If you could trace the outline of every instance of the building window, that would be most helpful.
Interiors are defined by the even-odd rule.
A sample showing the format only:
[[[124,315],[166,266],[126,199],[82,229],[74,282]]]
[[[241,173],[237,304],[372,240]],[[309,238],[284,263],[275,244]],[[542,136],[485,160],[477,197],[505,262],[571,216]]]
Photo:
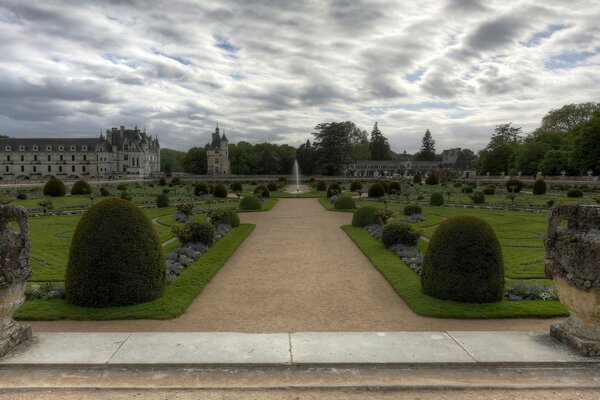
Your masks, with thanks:
[[[51,155],[48,155],[47,158],[48,161],[51,161]]]
[[[20,146],[19,150],[22,151],[26,150],[25,149],[25,146]]]
[[[82,146],[82,151],[87,151],[87,146]]]
[[[73,164],[72,168],[72,172],[75,172],[75,167]]]
[[[24,155],[21,155],[20,158],[21,162],[24,162]]]
[[[49,173],[50,171],[51,173],[51,166],[49,166],[47,168]]]
[[[84,166],[82,166],[82,172],[86,172],[86,167]]]
[[[64,146],[59,146],[58,150],[59,148],[59,151],[63,151],[64,150]]]
[[[52,151],[52,146],[46,146],[46,151]]]
[[[6,146],[5,149],[7,151],[11,151],[11,146]]]
[[[87,161],[87,156],[85,155],[83,155],[83,161]]]
[[[10,162],[11,158],[10,159],[10,155],[7,155],[7,162]]]
[[[24,166],[21,166],[21,172],[24,172]]]
[[[62,155],[60,155],[60,161],[63,161],[64,160],[64,156]]]
[[[38,151],[38,146],[33,146],[33,151]]]
[[[62,166],[59,166],[59,172],[62,172]]]
[[[126,172],[126,166],[123,166],[123,172]]]
[[[124,161],[128,161],[128,155],[126,155],[128,154],[124,155]]]
[[[34,155],[34,161],[38,162],[36,161],[38,161],[38,156],[36,155]]]
[[[76,147],[75,146],[71,146],[70,149],[71,151],[75,151],[76,149]]]
[[[72,161],[75,161],[75,155],[71,155],[73,156],[71,157]]]
[[[8,174],[9,171],[9,166],[6,166],[5,169]]]
[[[34,173],[37,172],[37,167],[35,166],[33,166],[33,171]]]

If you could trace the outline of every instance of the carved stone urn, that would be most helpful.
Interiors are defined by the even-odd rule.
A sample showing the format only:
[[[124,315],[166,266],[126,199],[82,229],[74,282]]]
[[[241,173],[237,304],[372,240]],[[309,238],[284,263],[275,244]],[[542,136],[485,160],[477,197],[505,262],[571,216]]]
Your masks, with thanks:
[[[30,241],[28,233],[28,213],[25,208],[13,205],[0,205],[0,357],[4,356],[16,346],[30,338],[32,334],[30,325],[20,324],[13,319],[13,314],[23,303],[25,299],[25,289],[27,280],[32,274],[30,263]],[[19,230],[14,229],[10,226],[10,222],[17,222]]]
[[[564,323],[552,325],[550,329],[551,336],[570,346],[581,354],[589,356],[600,356],[600,206],[558,205],[550,208],[548,233],[545,242],[546,256],[545,270],[547,276],[552,278],[557,288],[560,300],[570,310],[570,316]],[[559,227],[560,223],[567,220],[567,227]]]

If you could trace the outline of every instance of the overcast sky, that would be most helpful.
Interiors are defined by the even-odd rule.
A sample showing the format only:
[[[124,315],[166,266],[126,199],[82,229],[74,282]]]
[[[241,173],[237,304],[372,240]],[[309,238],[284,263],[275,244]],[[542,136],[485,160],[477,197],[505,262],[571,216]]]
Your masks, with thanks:
[[[468,147],[476,150],[485,146],[496,124],[510,122],[531,132],[547,111],[565,104],[600,100],[600,1],[479,1],[475,0],[425,1],[338,0],[334,1],[146,1],[0,1],[0,133],[23,137],[91,137],[112,126],[145,126],[149,133],[158,135],[162,146],[184,150],[207,143],[217,121],[231,141],[288,143],[296,146],[312,137],[312,128],[320,122],[350,120],[369,133],[375,120],[396,152],[417,150],[426,128],[432,132],[438,152],[449,147]]]

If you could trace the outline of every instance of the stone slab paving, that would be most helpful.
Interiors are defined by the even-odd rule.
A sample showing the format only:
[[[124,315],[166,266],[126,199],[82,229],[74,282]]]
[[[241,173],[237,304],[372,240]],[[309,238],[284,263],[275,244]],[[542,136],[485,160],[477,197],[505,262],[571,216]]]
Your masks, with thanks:
[[[360,365],[364,366],[415,365],[474,365],[478,363],[519,365],[550,364],[554,366],[593,363],[600,365],[600,357],[587,358],[576,355],[545,333],[519,332],[382,332],[329,332],[249,334],[207,332],[209,333],[37,333],[34,340],[0,360],[0,366],[48,366],[54,365],[125,366],[201,366],[205,367],[250,366],[329,366]]]

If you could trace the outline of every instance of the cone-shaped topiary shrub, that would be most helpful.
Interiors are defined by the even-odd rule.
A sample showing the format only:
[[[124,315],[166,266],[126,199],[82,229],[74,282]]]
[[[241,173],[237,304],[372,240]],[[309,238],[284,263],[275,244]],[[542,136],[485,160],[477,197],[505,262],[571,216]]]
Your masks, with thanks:
[[[71,191],[71,195],[86,195],[91,193],[92,189],[88,182],[84,180],[80,180],[76,182],[72,185]]]
[[[379,197],[383,197],[385,194],[385,190],[383,186],[379,183],[374,183],[369,187],[368,192],[368,197],[378,198]]]
[[[509,179],[505,184],[506,189],[510,192],[519,193],[523,187],[523,182],[517,179]]]
[[[270,192],[266,185],[258,185],[254,190],[254,195],[258,196],[256,197],[266,198],[270,198]]]
[[[342,190],[339,184],[334,182],[335,183],[331,183],[327,189],[326,197],[329,199],[329,198],[333,196],[337,196],[341,195],[342,191]]]
[[[213,211],[209,213],[210,221],[216,226],[222,224],[230,225],[232,227],[237,227],[240,223],[240,219],[238,215],[234,210],[230,209],[218,209]]]
[[[402,222],[393,222],[383,226],[381,240],[385,247],[391,247],[398,244],[401,244],[409,246],[416,246],[420,237],[421,233],[410,225]]]
[[[432,236],[426,252],[421,278],[424,293],[440,299],[472,303],[484,303],[501,301],[504,291],[504,269],[500,244],[492,227],[482,219],[468,216],[457,216],[444,221],[440,224]]]
[[[540,179],[539,179],[537,180],[536,180],[533,186],[533,194],[536,195],[541,195],[545,194],[547,190],[547,186],[544,180]]]
[[[430,199],[430,205],[435,206],[440,206],[444,204],[444,197],[443,193],[439,192],[435,192],[431,194]]]
[[[213,189],[213,196],[219,198],[226,198],[228,194],[228,191],[224,184],[216,184]]]
[[[326,183],[323,181],[318,181],[317,183],[316,190],[319,191],[325,191],[327,188]]]
[[[257,197],[252,195],[247,195],[240,201],[239,208],[242,210],[261,210],[262,208],[262,204],[261,200]]]
[[[196,196],[207,195],[211,192],[210,191],[208,185],[204,182],[200,182],[195,185],[194,186],[194,193]]]
[[[359,227],[363,227],[376,224],[381,224],[381,220],[377,213],[378,209],[375,207],[369,206],[360,207],[356,212],[354,212],[352,220],[352,226]]]
[[[168,207],[170,202],[168,195],[166,193],[162,193],[162,194],[157,195],[156,204],[158,208]]]
[[[73,304],[92,307],[103,307],[118,306],[142,303],[155,299],[161,295],[165,284],[166,270],[160,240],[151,222],[141,209],[127,201],[111,197],[91,207],[84,213],[77,226],[72,239],[68,263],[65,275],[65,288],[67,301]]]
[[[356,208],[356,205],[354,201],[351,197],[347,196],[341,196],[335,201],[334,205],[334,209],[341,210],[348,210]]]
[[[55,177],[51,177],[45,185],[43,189],[43,193],[45,196],[58,197],[64,197],[66,194],[66,189],[64,183],[59,179]]]

